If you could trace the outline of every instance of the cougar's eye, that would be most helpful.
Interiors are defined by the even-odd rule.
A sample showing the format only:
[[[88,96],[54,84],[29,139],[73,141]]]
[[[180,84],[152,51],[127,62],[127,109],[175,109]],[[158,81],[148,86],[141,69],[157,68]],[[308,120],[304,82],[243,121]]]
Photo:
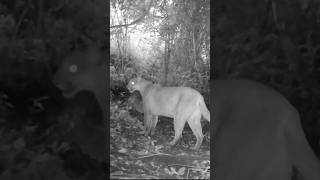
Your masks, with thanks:
[[[134,85],[135,83],[136,82],[131,82],[131,85]]]
[[[73,64],[70,66],[69,67],[69,71],[73,73],[77,71],[78,67],[77,69],[77,65]]]

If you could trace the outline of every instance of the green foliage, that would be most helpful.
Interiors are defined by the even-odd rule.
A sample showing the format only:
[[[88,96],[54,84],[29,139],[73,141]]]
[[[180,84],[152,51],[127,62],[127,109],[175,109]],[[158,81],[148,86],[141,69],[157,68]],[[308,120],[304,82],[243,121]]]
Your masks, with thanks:
[[[9,108],[13,108],[13,106],[10,102],[8,98],[8,95],[2,92],[0,92],[0,123],[6,121],[6,116],[9,110]]]
[[[22,92],[29,82],[34,80],[41,81],[44,76],[43,71],[50,71],[50,65],[58,65],[63,56],[72,49],[84,46],[88,46],[93,42],[100,44],[105,43],[105,32],[104,28],[106,15],[105,12],[105,1],[101,0],[89,1],[91,0],[71,1],[60,0],[56,1],[40,1],[15,0],[11,1],[0,1],[0,55],[1,59],[0,64],[0,81],[5,88],[14,89]],[[23,83],[14,81],[17,79],[23,79]],[[38,64],[43,64],[43,67],[39,69]]]
[[[0,1],[0,125],[0,145],[1,153],[0,162],[1,166],[0,179],[57,179],[68,180],[72,175],[74,179],[97,179],[95,175],[90,174],[90,167],[96,168],[97,162],[91,163],[93,155],[82,149],[76,149],[68,142],[61,139],[66,133],[61,127],[65,124],[58,122],[57,113],[59,107],[53,105],[55,100],[41,98],[46,97],[50,80],[51,65],[57,66],[65,54],[74,49],[90,46],[92,42],[99,44],[105,44],[105,34],[106,2],[102,0],[89,0],[71,1],[59,0],[55,1],[31,0]],[[70,159],[60,157],[73,149],[72,155],[79,154],[76,158]],[[83,169],[81,173],[73,167],[70,168],[70,161]],[[78,138],[77,145],[89,140]],[[90,131],[91,137],[97,137],[96,132]],[[105,128],[101,136],[105,137]],[[88,158],[82,154],[89,154]],[[46,109],[48,106],[54,109]],[[69,169],[65,169],[66,163]],[[68,116],[68,120],[73,119]]]
[[[127,79],[132,77],[132,71],[141,75],[148,79],[161,84],[179,86],[184,85],[193,87],[205,93],[209,91],[207,84],[208,77],[205,72],[209,72],[209,51],[210,47],[209,8],[210,1],[206,0],[195,0],[187,1],[179,0],[165,1],[155,1],[151,3],[148,1],[140,1],[135,3],[124,1],[112,1],[112,11],[111,27],[112,31],[111,36],[117,47],[113,47],[117,51],[119,55],[116,59],[112,58],[111,63],[114,67],[115,71],[111,73],[113,78],[121,80]],[[137,40],[140,44],[130,42],[137,37],[129,37],[131,36],[144,37]],[[121,78],[113,73],[118,74],[123,74]],[[130,47],[134,44],[139,47]],[[123,16],[116,16],[121,13]],[[146,33],[146,37],[141,35]]]
[[[318,133],[320,129],[319,123],[315,122],[320,118],[318,111],[320,107],[320,98],[319,94],[320,85],[319,81],[320,57],[320,53],[319,49],[320,45],[320,25],[316,22],[319,17],[320,3],[316,1],[265,1],[243,0],[238,1],[234,0],[229,0],[225,1],[216,1],[213,11],[216,13],[212,17],[214,37],[213,41],[215,46],[213,50],[214,54],[213,60],[214,64],[212,68],[214,72],[214,79],[239,79],[243,78],[256,80],[275,88],[288,98],[291,103],[298,109],[301,114],[303,124],[307,126],[306,131],[311,134],[316,134],[318,140],[320,137]],[[313,142],[319,148],[317,140]]]

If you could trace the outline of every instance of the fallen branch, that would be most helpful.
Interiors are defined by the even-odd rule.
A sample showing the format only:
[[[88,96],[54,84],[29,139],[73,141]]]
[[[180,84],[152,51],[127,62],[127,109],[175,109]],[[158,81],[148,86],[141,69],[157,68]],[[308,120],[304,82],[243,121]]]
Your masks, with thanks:
[[[150,157],[154,156],[161,155],[173,156],[173,155],[162,153],[156,153],[158,154],[153,154],[149,155],[136,158],[134,159],[141,159]]]

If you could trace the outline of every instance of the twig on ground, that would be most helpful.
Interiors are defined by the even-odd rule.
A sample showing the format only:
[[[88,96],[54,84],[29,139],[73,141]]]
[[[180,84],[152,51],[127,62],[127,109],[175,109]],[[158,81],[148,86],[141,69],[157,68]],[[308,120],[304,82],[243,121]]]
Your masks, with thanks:
[[[125,173],[123,174],[110,174],[110,179],[159,179],[159,177],[155,176],[145,175],[141,176],[141,175],[138,176],[134,174]]]
[[[150,157],[154,156],[161,155],[173,156],[173,155],[162,153],[156,153],[158,154],[153,154],[149,155],[136,158],[134,159],[141,159]]]
[[[167,166],[182,166],[192,168],[196,168],[198,167],[188,165],[178,164],[171,164]]]

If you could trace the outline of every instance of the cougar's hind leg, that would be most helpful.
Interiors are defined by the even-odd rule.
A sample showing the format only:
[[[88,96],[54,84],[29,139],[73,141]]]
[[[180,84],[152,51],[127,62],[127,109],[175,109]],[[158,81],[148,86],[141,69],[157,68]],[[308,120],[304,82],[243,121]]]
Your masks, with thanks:
[[[168,144],[172,145],[176,144],[176,143],[182,135],[182,132],[188,117],[190,116],[191,109],[187,107],[181,105],[181,104],[178,104],[177,107],[174,118],[174,128],[175,134],[174,139]],[[181,103],[183,101],[179,102]]]
[[[188,123],[193,133],[196,137],[196,141],[197,139],[195,146],[190,149],[197,150],[199,149],[203,139],[203,136],[201,124],[200,119],[201,121],[201,114],[200,110],[195,110],[192,115],[188,120]]]
[[[175,134],[174,139],[170,142],[168,143],[172,146],[175,145],[177,141],[178,141],[182,134],[182,131],[186,122],[186,119],[178,115],[178,117],[177,115],[174,119],[174,128]]]

